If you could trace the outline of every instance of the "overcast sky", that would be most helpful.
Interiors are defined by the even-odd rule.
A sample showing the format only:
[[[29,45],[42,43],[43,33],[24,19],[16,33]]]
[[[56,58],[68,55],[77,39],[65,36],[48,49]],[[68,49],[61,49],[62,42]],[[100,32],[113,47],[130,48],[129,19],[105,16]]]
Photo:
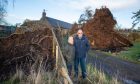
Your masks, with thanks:
[[[122,27],[129,28],[132,26],[132,21],[134,21],[130,18],[133,16],[132,12],[135,12],[139,10],[140,8],[140,0],[15,0],[15,5],[13,8],[12,0],[7,0],[12,2],[9,2],[7,10],[8,12],[8,14],[6,18],[8,22],[9,22],[12,24],[18,23],[22,23],[25,19],[38,20],[42,17],[41,16],[43,9],[46,9],[47,16],[57,19],[72,23],[77,22],[79,18],[79,17],[83,12],[85,8],[86,7],[91,6],[94,11],[96,8],[100,8],[103,4],[103,6],[107,6],[110,9],[118,23],[118,25],[121,25]]]

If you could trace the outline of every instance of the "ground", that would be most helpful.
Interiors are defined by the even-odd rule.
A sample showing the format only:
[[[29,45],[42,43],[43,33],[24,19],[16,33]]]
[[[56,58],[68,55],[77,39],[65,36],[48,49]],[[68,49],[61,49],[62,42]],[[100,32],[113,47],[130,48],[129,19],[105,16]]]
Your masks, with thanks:
[[[93,50],[89,51],[89,56],[87,58],[88,62],[87,60],[87,63],[91,63],[94,67],[95,66],[100,70],[101,70],[107,74],[111,76],[115,76],[115,77],[117,76],[119,80],[121,80],[125,82],[125,83],[129,83],[133,82],[131,83],[135,82],[140,83],[140,65],[138,64],[136,64],[132,62],[126,61],[116,57],[107,55],[108,54],[103,53],[99,51],[98,51]]]
[[[115,55],[122,59],[130,61],[135,63],[139,63],[140,65],[140,42],[134,42],[132,47],[128,48],[124,51],[122,51]]]

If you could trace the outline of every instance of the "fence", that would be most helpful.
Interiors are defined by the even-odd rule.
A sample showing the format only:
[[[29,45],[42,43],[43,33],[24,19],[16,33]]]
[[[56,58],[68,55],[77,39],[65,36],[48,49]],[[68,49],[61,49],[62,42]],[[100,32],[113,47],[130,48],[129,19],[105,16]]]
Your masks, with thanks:
[[[64,58],[62,53],[61,48],[59,44],[58,39],[56,36],[55,31],[54,33],[54,28],[50,28],[52,32],[53,38],[53,54],[55,54],[56,58],[56,69],[58,73],[58,76],[56,77],[61,77],[59,79],[61,82],[62,80],[64,84],[73,84],[73,83],[68,74],[68,72]]]

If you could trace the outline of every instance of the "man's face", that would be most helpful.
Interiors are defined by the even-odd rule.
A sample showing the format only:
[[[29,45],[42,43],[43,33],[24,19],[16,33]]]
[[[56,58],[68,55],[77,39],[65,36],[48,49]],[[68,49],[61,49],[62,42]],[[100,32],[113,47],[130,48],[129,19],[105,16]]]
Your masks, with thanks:
[[[73,45],[74,41],[72,36],[71,35],[68,39],[68,43],[72,45]]]
[[[79,38],[82,38],[83,34],[83,31],[82,30],[78,30],[77,34]]]

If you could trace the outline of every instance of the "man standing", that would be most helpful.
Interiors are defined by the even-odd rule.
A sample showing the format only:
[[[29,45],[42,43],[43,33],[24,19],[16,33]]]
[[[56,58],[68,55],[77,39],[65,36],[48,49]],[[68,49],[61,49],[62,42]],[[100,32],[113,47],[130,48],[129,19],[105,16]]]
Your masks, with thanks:
[[[79,62],[81,67],[82,73],[82,78],[85,79],[87,75],[86,70],[86,55],[88,51],[90,48],[90,46],[87,38],[83,33],[82,29],[79,29],[76,36],[75,36],[74,40],[75,54],[74,63],[75,77],[78,78],[78,70]]]
[[[73,66],[74,62],[73,64],[75,55],[75,50],[74,45],[73,47],[74,41],[73,36],[70,36],[68,39],[68,43],[65,47],[65,57],[68,70],[69,76],[72,76],[72,72]]]

